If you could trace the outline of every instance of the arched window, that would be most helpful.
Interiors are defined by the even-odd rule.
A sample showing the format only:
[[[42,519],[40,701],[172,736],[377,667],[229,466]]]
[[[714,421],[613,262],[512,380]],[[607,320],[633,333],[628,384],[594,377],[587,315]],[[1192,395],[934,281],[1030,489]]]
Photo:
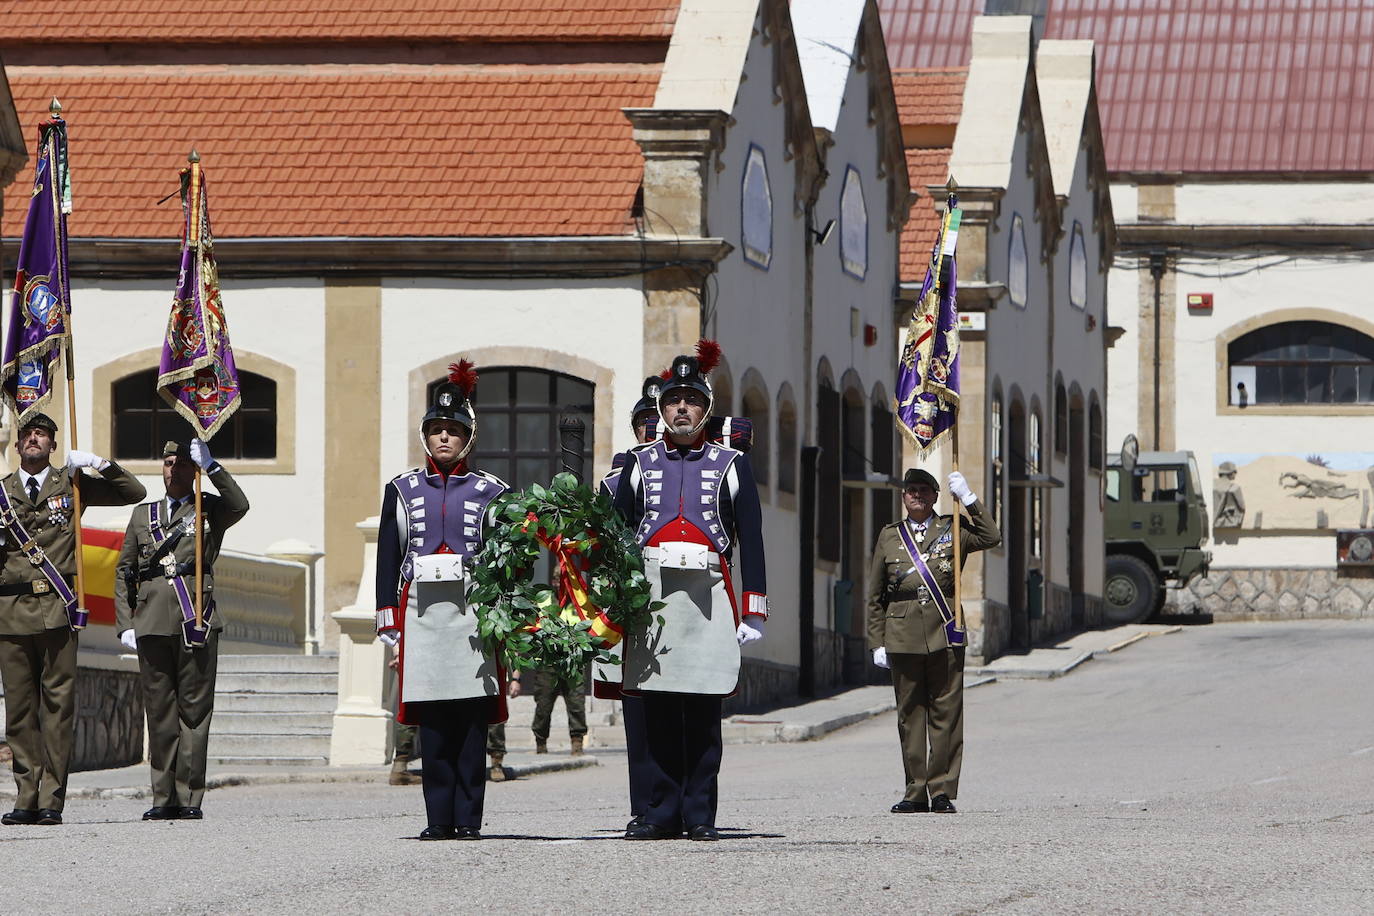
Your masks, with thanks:
[[[872,444],[871,469],[875,472],[893,476],[895,444],[895,422],[886,397],[876,391],[871,403],[870,422]],[[870,543],[876,542],[878,531],[896,519],[896,508],[897,492],[895,488],[880,487],[872,491],[872,510]]]
[[[1069,426],[1069,409],[1067,393],[1061,380],[1057,385],[1055,391],[1055,413],[1054,448],[1057,455],[1066,457],[1068,450]]]
[[[1025,308],[1027,303],[1029,267],[1023,220],[1019,214],[1014,214],[1009,235],[1008,268],[1007,286],[1010,301],[1016,307]]]
[[[122,377],[113,384],[111,439],[115,461],[161,460],[163,445],[168,441],[188,442],[193,434],[192,426],[156,393],[157,368],[151,368]],[[230,459],[273,459],[277,457],[277,384],[273,379],[240,368],[238,373],[242,399],[239,407],[213,440],[212,449],[216,457]]]
[[[1100,471],[1104,465],[1104,434],[1101,408],[1095,393],[1091,398],[1089,413],[1089,429],[1088,433],[1089,443],[1089,467]]]
[[[1374,339],[1351,328],[1321,321],[1295,321],[1271,325],[1247,333],[1228,344],[1228,355],[1230,388],[1228,402],[1233,405],[1262,404],[1313,404],[1374,403]]]
[[[496,475],[515,488],[523,488],[535,483],[546,486],[563,467],[558,421],[565,415],[577,415],[586,423],[582,452],[584,481],[591,476],[594,448],[594,384],[572,376],[539,369],[515,367],[483,367],[477,393],[478,439],[471,455],[473,466]],[[426,392],[426,404],[430,403],[434,389],[442,379],[431,381]]]
[[[989,450],[989,482],[988,507],[994,519],[1000,520],[1000,506],[1004,471],[1003,448],[1003,411],[1001,395],[999,391],[993,396],[990,411]]]
[[[713,411],[715,415],[725,416],[733,414],[733,384],[728,368],[723,365],[712,372],[710,377],[713,395]]]
[[[753,424],[753,446],[749,457],[756,481],[761,491],[765,492],[770,483],[771,447],[770,437],[771,429],[771,414],[769,397],[762,389],[750,384],[745,390],[742,401],[742,412]]]
[[[820,560],[839,561],[841,556],[841,455],[842,449],[841,396],[827,377],[822,377],[817,389],[817,440],[820,450],[818,466],[817,515],[817,549]]]
[[[793,402],[780,396],[778,405],[777,438],[777,485],[780,493],[796,494],[797,490],[798,431],[796,407]]]

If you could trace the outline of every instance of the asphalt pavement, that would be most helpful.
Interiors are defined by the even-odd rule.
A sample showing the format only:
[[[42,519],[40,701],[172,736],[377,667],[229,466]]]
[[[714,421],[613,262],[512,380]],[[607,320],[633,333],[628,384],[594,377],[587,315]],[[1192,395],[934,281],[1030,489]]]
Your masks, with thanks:
[[[141,823],[142,802],[122,797],[74,800],[62,828],[0,828],[0,865],[7,912],[212,913],[471,911],[531,913],[593,912],[1156,913],[1374,913],[1374,696],[1368,672],[1374,641],[1373,623],[1316,621],[1193,627],[1082,662],[1063,678],[1000,677],[967,694],[965,765],[957,815],[891,815],[886,810],[902,793],[893,714],[880,713],[816,739],[728,746],[721,781],[721,843],[626,843],[618,838],[627,815],[622,757],[597,755],[601,765],[489,785],[484,842],[420,843],[413,839],[423,825],[420,789],[372,783],[240,785],[209,793],[202,822]]]

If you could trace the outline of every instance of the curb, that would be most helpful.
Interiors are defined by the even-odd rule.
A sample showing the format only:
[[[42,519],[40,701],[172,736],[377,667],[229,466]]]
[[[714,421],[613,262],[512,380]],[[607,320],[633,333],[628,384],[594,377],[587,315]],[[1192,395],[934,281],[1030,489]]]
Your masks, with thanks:
[[[207,777],[206,790],[244,786],[275,785],[299,783],[319,784],[342,783],[386,785],[389,778],[389,768],[380,766],[364,768],[312,769],[291,773],[288,768],[278,768],[273,772],[254,773],[232,772]],[[590,756],[508,765],[509,780],[549,773],[601,766],[600,761]],[[145,799],[151,797],[151,790],[147,785],[108,787],[68,787],[66,799]],[[12,799],[18,796],[12,788],[0,789],[0,799]]]

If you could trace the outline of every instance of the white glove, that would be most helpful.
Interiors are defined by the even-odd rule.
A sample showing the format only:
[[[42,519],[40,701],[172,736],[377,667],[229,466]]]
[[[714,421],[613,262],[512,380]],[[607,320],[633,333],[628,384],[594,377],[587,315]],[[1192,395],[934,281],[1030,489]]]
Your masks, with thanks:
[[[102,471],[109,466],[109,461],[92,453],[78,450],[72,450],[67,452],[66,467],[75,473],[79,473],[79,468],[90,467],[97,471]]]
[[[393,648],[397,646],[399,641],[400,632],[398,628],[384,628],[378,632],[379,639],[387,646]]]
[[[201,470],[208,471],[215,463],[206,443],[198,438],[191,438],[189,449],[191,459]]]
[[[119,640],[123,646],[132,651],[137,651],[136,635],[134,630],[131,628],[123,631],[119,634]]]
[[[873,650],[873,661],[876,666],[880,668],[886,669],[890,668],[885,647],[878,647]]]
[[[966,506],[972,505],[977,499],[963,475],[957,471],[953,471],[948,478],[948,485],[951,495],[958,499]]]
[[[737,627],[737,641],[740,646],[763,639],[764,633],[764,618],[754,615],[745,618]]]

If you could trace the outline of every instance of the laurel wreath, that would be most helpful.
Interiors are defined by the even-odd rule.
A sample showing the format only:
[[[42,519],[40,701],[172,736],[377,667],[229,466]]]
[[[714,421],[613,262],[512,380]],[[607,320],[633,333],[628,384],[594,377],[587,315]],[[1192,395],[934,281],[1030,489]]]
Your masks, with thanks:
[[[487,652],[502,659],[508,670],[546,669],[578,682],[589,661],[620,664],[608,651],[623,631],[645,626],[664,603],[653,600],[638,543],[605,494],[595,492],[570,473],[560,473],[549,488],[537,485],[502,496],[494,506],[498,522],[472,563],[473,588],[468,600],[475,608],[479,635]],[[545,552],[555,559],[554,584],[533,582],[533,566]]]

